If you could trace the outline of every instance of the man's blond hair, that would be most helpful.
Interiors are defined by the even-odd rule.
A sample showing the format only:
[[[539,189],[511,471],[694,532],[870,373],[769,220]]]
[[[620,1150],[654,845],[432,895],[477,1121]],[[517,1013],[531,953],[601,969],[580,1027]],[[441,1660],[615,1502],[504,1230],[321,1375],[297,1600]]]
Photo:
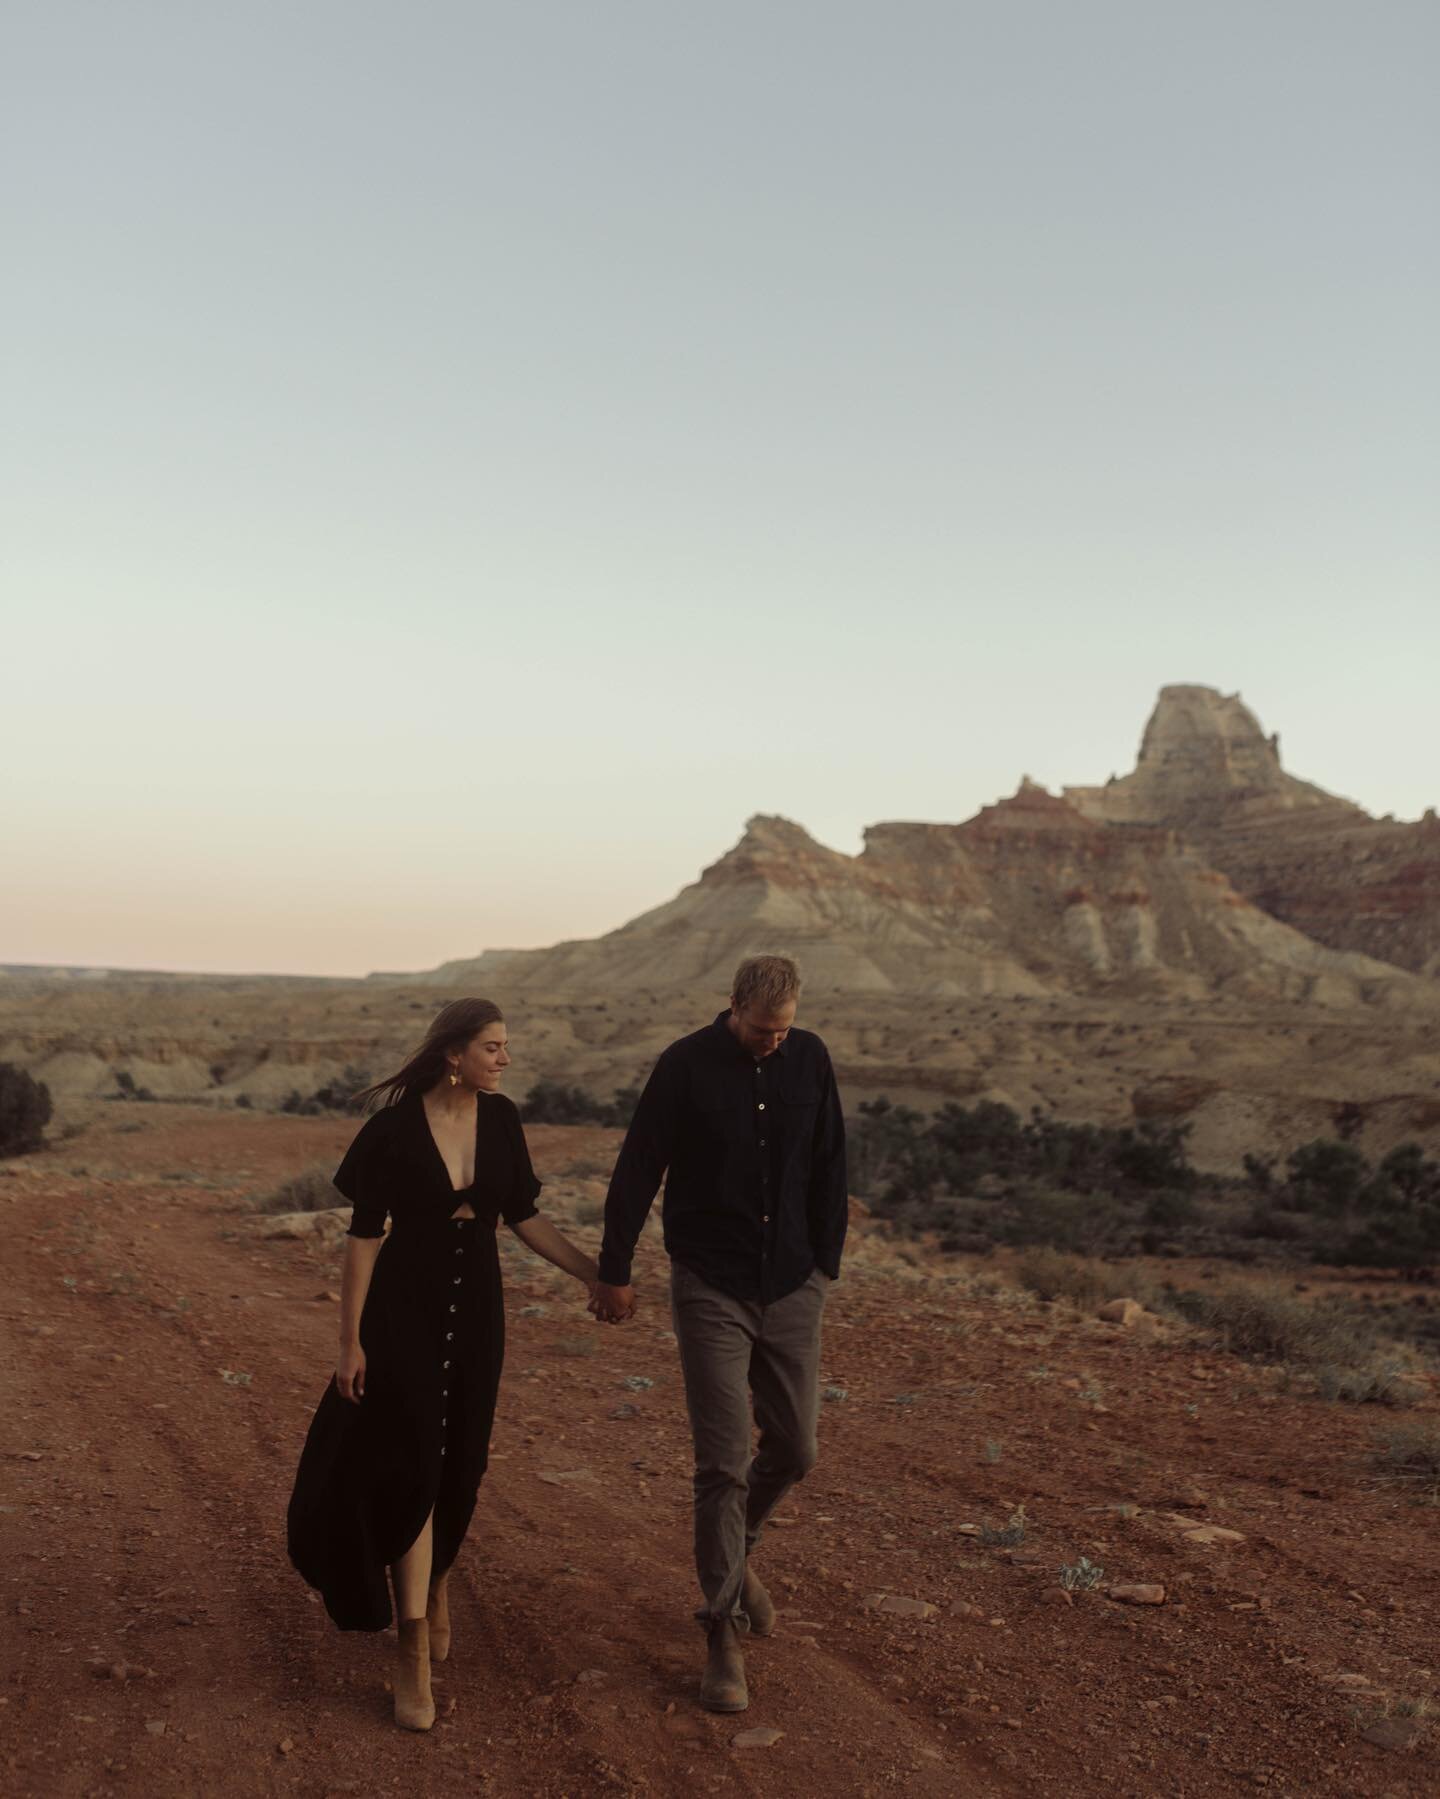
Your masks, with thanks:
[[[734,1007],[738,1011],[750,1006],[772,1013],[793,1001],[798,1001],[801,982],[797,966],[791,958],[775,955],[749,957],[739,965],[733,980],[731,994]]]

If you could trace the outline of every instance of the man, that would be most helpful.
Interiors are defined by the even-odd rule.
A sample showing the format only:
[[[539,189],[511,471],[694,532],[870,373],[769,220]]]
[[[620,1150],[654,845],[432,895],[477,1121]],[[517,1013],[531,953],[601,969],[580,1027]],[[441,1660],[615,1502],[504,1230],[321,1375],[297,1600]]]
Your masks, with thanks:
[[[776,1612],[748,1561],[781,1497],[815,1465],[821,1323],[827,1288],[838,1275],[848,1216],[843,1120],[831,1061],[820,1037],[794,1027],[801,983],[790,959],[766,955],[744,961],[735,975],[729,1010],[660,1054],[620,1151],[608,1192],[598,1286],[590,1307],[602,1321],[621,1322],[634,1313],[633,1250],[662,1179],[666,1177],[662,1230],[672,1264],[671,1297],[695,1452],[693,1537],[709,1648],[699,1696],[709,1710],[737,1713],[748,1705],[740,1632],[770,1635]],[[752,1456],[750,1397],[760,1440]]]

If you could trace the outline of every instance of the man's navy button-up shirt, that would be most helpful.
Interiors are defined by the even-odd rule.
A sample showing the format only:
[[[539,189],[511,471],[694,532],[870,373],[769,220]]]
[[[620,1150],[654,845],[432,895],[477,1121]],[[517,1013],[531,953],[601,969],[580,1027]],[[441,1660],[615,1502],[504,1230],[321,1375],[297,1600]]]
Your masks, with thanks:
[[[769,1303],[799,1288],[816,1267],[837,1278],[848,1217],[843,1120],[831,1059],[819,1036],[794,1028],[771,1056],[756,1059],[729,1029],[724,1011],[713,1024],[672,1044],[661,1054],[643,1092],[610,1180],[599,1269],[602,1280],[617,1286],[629,1285],[634,1248],[663,1178],[663,1227],[666,1250],[701,1279],[737,1299]]]

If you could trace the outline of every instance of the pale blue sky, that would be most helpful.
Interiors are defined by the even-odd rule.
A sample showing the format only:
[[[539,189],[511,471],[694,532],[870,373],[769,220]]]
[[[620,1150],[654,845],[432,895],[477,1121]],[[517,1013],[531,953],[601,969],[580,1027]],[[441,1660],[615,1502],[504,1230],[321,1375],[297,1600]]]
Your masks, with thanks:
[[[843,850],[877,819],[963,819],[1029,775],[1057,787],[1129,768],[1157,687],[1187,680],[1243,691],[1297,774],[1401,817],[1438,802],[1440,263],[1436,201],[1440,11],[1428,0],[955,0],[457,2],[353,0],[11,0],[0,23],[0,158],[6,251],[0,540],[5,611],[0,959],[352,974],[601,931],[668,896],[729,846],[752,811],[784,812]]]

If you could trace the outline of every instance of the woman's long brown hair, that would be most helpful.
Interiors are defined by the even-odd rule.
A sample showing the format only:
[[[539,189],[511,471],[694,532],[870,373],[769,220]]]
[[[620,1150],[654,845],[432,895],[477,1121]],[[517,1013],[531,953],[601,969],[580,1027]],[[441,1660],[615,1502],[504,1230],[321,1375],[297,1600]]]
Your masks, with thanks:
[[[501,1009],[491,1000],[467,998],[453,1001],[443,1007],[432,1022],[421,1047],[396,1073],[356,1093],[355,1100],[367,1109],[384,1096],[384,1104],[392,1105],[415,1093],[426,1092],[447,1074],[447,1052],[463,1048],[474,1037],[489,1026],[504,1021]]]

